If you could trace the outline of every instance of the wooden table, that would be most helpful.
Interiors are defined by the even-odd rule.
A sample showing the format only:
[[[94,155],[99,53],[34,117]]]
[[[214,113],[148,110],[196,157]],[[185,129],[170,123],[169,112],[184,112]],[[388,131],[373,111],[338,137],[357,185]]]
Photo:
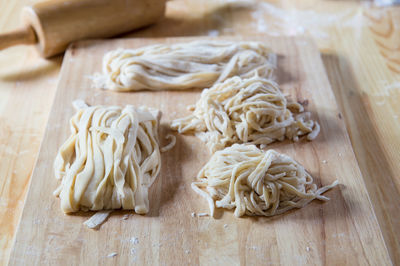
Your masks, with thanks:
[[[396,7],[377,8],[367,1],[318,1],[314,0],[262,2],[209,0],[205,1],[168,1],[167,15],[161,23],[126,36],[136,37],[261,34],[266,33],[273,35],[309,35],[315,40],[322,54],[322,58],[337,100],[344,115],[355,153],[365,181],[389,251],[394,264],[400,264],[400,176],[396,175],[400,170],[400,119],[400,108],[396,105],[400,98],[400,6]],[[62,56],[47,60],[41,59],[33,48],[20,46],[0,52],[0,235],[0,264],[7,263],[32,171],[55,92]],[[22,7],[34,1],[12,1],[0,0],[0,9],[4,15],[0,17],[0,32],[11,30],[19,25],[19,13]]]

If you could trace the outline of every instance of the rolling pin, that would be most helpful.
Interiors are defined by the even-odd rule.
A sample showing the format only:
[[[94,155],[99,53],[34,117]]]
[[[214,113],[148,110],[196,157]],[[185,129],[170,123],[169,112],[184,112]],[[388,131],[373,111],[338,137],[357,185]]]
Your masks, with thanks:
[[[23,8],[21,17],[24,26],[14,31],[0,35],[0,50],[14,45],[23,44],[36,44],[42,56],[49,57],[63,52],[71,42],[83,39],[94,38],[106,38],[127,32],[154,23],[163,16],[165,9],[165,0],[54,0],[50,1],[40,2],[28,7]]]

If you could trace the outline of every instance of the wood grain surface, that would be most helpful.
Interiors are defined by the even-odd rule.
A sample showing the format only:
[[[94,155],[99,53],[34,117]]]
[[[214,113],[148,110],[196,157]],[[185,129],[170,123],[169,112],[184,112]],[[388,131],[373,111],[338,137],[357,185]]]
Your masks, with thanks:
[[[337,178],[342,185],[326,194],[332,199],[326,203],[314,202],[302,209],[272,218],[234,218],[233,213],[220,211],[216,219],[208,217],[192,217],[191,213],[207,212],[207,203],[189,188],[197,173],[210,157],[205,145],[194,137],[177,135],[177,144],[174,149],[162,155],[162,171],[150,191],[150,213],[143,216],[134,214],[127,220],[122,219],[123,215],[131,212],[117,212],[97,231],[87,229],[82,223],[92,212],[66,216],[60,211],[59,202],[51,193],[58,186],[51,168],[59,147],[69,135],[69,119],[74,113],[71,103],[74,99],[83,99],[90,104],[146,105],[162,110],[160,140],[169,132],[168,124],[173,119],[187,114],[186,108],[188,104],[194,104],[200,95],[201,90],[121,93],[91,88],[90,76],[101,70],[102,57],[105,52],[117,48],[135,48],[151,44],[184,42],[189,40],[176,38],[146,39],[126,39],[107,41],[88,41],[72,45],[65,56],[57,91],[24,208],[9,265],[42,264],[71,265],[86,265],[90,263],[98,265],[116,264],[185,265],[193,263],[202,265],[273,264],[293,265],[297,264],[318,265],[326,263],[339,264],[390,264],[389,256],[350,143],[342,116],[337,105],[317,49],[309,39],[297,37],[238,37],[233,40],[257,40],[269,44],[278,55],[278,81],[285,93],[290,94],[292,99],[304,103],[321,125],[321,133],[315,141],[286,142],[273,144],[274,148],[291,156],[304,165],[312,174],[320,186],[330,184]],[[108,257],[115,252],[116,256]]]
[[[393,264],[400,264],[400,179],[398,175],[400,168],[400,125],[399,121],[400,81],[399,41],[400,37],[400,6],[391,6],[382,8],[374,7],[370,1],[331,1],[315,0],[293,1],[279,0],[263,1],[247,4],[243,1],[209,0],[175,0],[167,2],[167,14],[161,23],[129,35],[135,37],[262,34],[267,33],[278,36],[297,36],[306,35],[312,38],[322,53],[322,57],[331,85],[347,126],[353,148],[385,239]],[[62,56],[47,60],[40,58],[33,47],[19,46],[0,52],[0,238],[0,264],[6,264],[8,260],[31,174],[55,92]],[[0,31],[5,32],[21,26],[19,17],[22,7],[38,0],[22,0],[16,1],[0,0]]]

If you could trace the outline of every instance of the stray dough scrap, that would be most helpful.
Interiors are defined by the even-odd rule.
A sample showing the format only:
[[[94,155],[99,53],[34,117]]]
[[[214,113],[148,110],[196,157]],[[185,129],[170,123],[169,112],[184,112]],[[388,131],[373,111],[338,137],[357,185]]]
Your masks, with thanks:
[[[108,258],[112,258],[118,255],[118,253],[114,252],[107,255]]]
[[[158,127],[159,111],[152,109],[128,105],[123,108],[118,106],[85,106],[81,104],[74,104],[79,109],[70,121],[71,135],[60,148],[54,163],[55,176],[62,181],[54,193],[61,201],[61,209],[66,213],[71,213],[76,211],[121,209],[133,210],[137,213],[143,214],[149,212],[148,190],[160,171],[161,163],[158,139]]]
[[[83,223],[85,225],[90,229],[98,229],[106,220],[109,216],[111,214],[112,210],[107,210],[103,211],[99,211],[94,214],[94,215]]]
[[[228,78],[236,75],[244,78],[253,76],[256,74],[262,77],[271,78],[276,67],[276,55],[262,43],[244,41],[236,42],[207,40],[173,44],[160,44],[142,47],[137,49],[118,49],[106,53],[103,58],[103,74],[94,74],[93,81],[94,87],[120,91],[127,91],[148,89],[149,90],[203,88],[211,86],[215,83],[224,81]]]
[[[250,143],[264,146],[277,140],[282,141],[286,138],[296,141],[303,135],[307,135],[307,139],[312,140],[318,135],[320,128],[318,123],[310,119],[310,113],[305,111],[299,103],[288,102],[276,83],[271,80],[255,76],[246,80],[239,77],[232,77],[221,83],[216,84],[209,89],[204,89],[191,115],[172,121],[171,128],[176,130],[180,133],[193,133],[207,143],[212,152],[222,149],[235,143]]]
[[[259,149],[255,145],[235,144],[231,146],[215,153],[208,162],[200,171],[196,181],[191,184],[194,191],[206,199],[209,205],[211,216],[214,215],[215,206],[220,208],[235,209],[234,214],[237,218],[246,214],[251,215],[271,216],[281,214],[294,208],[302,208],[310,202],[315,199],[326,201],[330,199],[321,195],[338,184],[337,180],[330,185],[319,188],[313,183],[313,179],[306,171],[303,167],[287,155],[281,154],[273,150],[269,150],[265,152]]]

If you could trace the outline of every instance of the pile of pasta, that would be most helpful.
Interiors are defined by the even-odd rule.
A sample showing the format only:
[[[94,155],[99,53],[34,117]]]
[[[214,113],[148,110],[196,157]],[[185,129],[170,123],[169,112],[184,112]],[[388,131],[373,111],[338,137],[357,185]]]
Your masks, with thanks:
[[[197,177],[197,181],[192,183],[192,188],[208,201],[210,211],[212,216],[214,215],[215,207],[230,209],[235,209],[234,214],[237,218],[244,215],[254,215],[271,216],[281,214],[295,208],[302,208],[314,199],[317,199],[325,201],[329,199],[321,194],[334,187],[338,184],[337,180],[330,185],[319,188],[313,182],[313,178],[307,173],[303,167],[287,155],[281,154],[273,150],[269,150],[265,152],[259,149],[255,145],[243,144],[234,144],[234,145],[217,152],[211,157],[209,161],[200,171]]]
[[[178,44],[162,44],[133,49],[120,49],[108,52],[103,59],[103,73],[93,77],[95,87],[118,91],[205,88],[189,116],[171,121],[171,128],[181,133],[194,134],[206,142],[213,155],[199,173],[192,187],[197,193],[207,199],[212,216],[217,208],[235,209],[234,216],[253,215],[271,216],[281,214],[291,209],[303,207],[314,199],[327,201],[323,193],[337,185],[337,180],[330,185],[318,188],[304,168],[290,157],[272,150],[262,151],[268,144],[286,139],[297,141],[303,136],[310,140],[316,139],[321,127],[301,105],[286,98],[273,78],[276,67],[276,55],[262,43],[248,42],[211,41],[207,40]],[[158,135],[159,111],[144,107],[88,106],[79,100],[75,105],[78,110],[71,120],[71,135],[60,148],[54,164],[55,174],[61,183],[54,193],[61,198],[61,208],[66,214],[82,210],[107,210],[98,213],[85,223],[92,229],[106,219],[112,209],[129,209],[141,214],[149,212],[148,190],[160,171],[161,163]],[[171,143],[160,150],[166,151],[175,145],[174,135],[166,135]]]
[[[161,161],[158,140],[158,129],[159,111],[143,107],[136,108],[130,104],[123,108],[118,106],[88,106],[79,100],[75,105],[78,110],[70,121],[71,135],[60,148],[54,163],[55,175],[62,182],[53,194],[61,198],[61,208],[66,214],[80,210],[94,210],[119,209],[133,210],[137,213],[143,214],[149,212],[148,190],[160,171]]]
[[[257,76],[245,79],[235,76],[221,83],[217,83],[209,89],[204,89],[191,115],[172,121],[171,127],[181,133],[193,133],[207,143],[212,152],[222,149],[235,143],[244,143],[259,144],[263,146],[275,141],[282,141],[286,138],[296,141],[303,135],[307,135],[307,140],[312,140],[318,135],[320,128],[318,123],[310,119],[310,112],[304,112],[302,105],[287,100],[275,82],[271,80]]]
[[[271,78],[276,65],[276,55],[262,43],[256,42],[235,42],[206,40],[186,43],[153,45],[135,49],[119,49],[108,52],[103,58],[103,74],[97,74],[93,77],[94,87],[120,91],[141,90],[145,89],[152,90],[204,88],[223,81],[232,76],[238,76],[244,78],[251,77],[256,74],[262,77]]]

